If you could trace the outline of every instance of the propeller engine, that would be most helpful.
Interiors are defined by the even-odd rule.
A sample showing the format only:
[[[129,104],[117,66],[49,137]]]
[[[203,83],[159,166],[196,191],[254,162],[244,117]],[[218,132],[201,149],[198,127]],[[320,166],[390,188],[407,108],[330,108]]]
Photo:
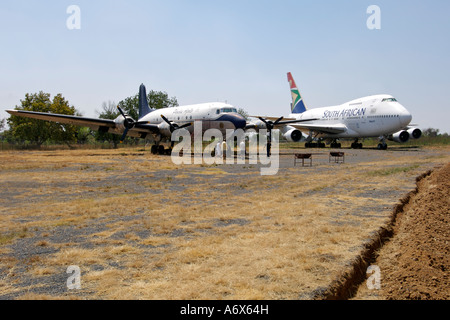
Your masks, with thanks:
[[[192,125],[192,123],[189,123],[182,125],[181,126],[176,123],[172,122],[169,120],[163,115],[161,115],[161,117],[166,123],[169,127],[170,128],[168,128],[171,134],[175,131],[178,130],[185,128],[186,128]],[[174,144],[173,140],[172,143],[172,149],[174,145]]]
[[[273,128],[278,124],[285,118],[283,117],[281,117],[274,122],[270,120],[267,120],[261,117],[258,118],[266,125],[267,133],[267,157],[270,157],[271,153],[271,148],[272,132]]]
[[[127,135],[129,130],[134,128],[136,125],[141,124],[146,124],[149,122],[147,121],[136,121],[131,117],[123,112],[123,111],[118,105],[117,107],[120,113],[123,117],[124,118],[122,123],[121,123],[124,127],[125,129],[120,141],[122,144],[125,139]]]
[[[169,129],[172,134],[174,131],[188,127],[192,125],[192,123],[188,123],[181,126],[168,120],[164,115],[161,115],[162,119],[169,125]]]

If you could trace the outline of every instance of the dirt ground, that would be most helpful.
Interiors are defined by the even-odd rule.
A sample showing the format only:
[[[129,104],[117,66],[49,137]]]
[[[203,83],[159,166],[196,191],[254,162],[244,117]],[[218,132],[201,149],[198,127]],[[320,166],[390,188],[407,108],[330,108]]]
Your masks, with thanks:
[[[348,299],[360,287],[355,299],[449,299],[448,274],[448,196],[450,148],[417,148],[403,147],[381,152],[373,149],[355,150],[345,149],[345,163],[336,163],[329,160],[329,149],[314,152],[312,167],[294,166],[293,150],[281,150],[278,175],[262,177],[259,165],[176,165],[166,157],[155,156],[139,149],[8,152],[0,152],[0,300],[17,299],[56,299],[237,300],[264,300]],[[380,268],[381,290],[369,290],[363,281],[356,282],[351,272],[359,268],[364,279],[367,266],[354,266],[363,257]],[[380,231],[392,228],[393,211],[397,212],[395,232],[384,245],[376,262],[372,258]],[[80,266],[82,289],[68,289],[68,266]],[[399,200],[409,193],[412,203],[397,211]],[[419,182],[417,195],[413,194],[417,177],[431,170],[432,174]],[[345,293],[347,286],[352,288],[352,294]]]
[[[418,181],[416,193],[414,193],[397,218],[394,228],[394,236],[378,253],[378,257],[374,265],[379,267],[381,277],[380,282],[381,290],[369,290],[367,284],[362,284],[355,299],[411,300],[446,300],[450,298],[450,288],[449,273],[450,261],[449,257],[450,249],[450,203],[449,199],[450,191],[450,163],[435,169],[430,175]]]

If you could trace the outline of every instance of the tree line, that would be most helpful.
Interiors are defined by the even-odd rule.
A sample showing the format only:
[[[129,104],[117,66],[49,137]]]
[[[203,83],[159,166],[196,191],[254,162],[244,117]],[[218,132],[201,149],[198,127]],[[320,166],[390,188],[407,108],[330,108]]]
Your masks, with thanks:
[[[70,147],[75,144],[85,144],[98,142],[103,143],[107,142],[113,144],[116,148],[120,140],[120,136],[114,134],[94,131],[89,128],[15,116],[11,116],[7,119],[0,119],[0,141],[15,145],[30,145],[40,147],[45,143],[52,144],[66,144]],[[19,106],[14,107],[18,110],[30,111],[82,116],[82,113],[73,106],[59,93],[51,99],[51,94],[41,91],[33,94],[27,93]],[[151,90],[147,96],[149,104],[152,108],[158,109],[174,107],[179,105],[176,97],[171,97],[165,92]],[[137,120],[139,116],[139,94],[128,97],[118,103],[122,110],[133,118]],[[439,129],[431,128],[423,130],[423,143],[442,141],[445,145],[449,143],[449,137],[448,133],[440,133]],[[104,119],[116,119],[120,114],[115,103],[111,101],[103,102],[100,110],[96,110],[98,117]],[[136,143],[138,139],[130,137],[127,137],[123,143],[132,144]],[[248,114],[241,107],[238,112],[248,120]]]

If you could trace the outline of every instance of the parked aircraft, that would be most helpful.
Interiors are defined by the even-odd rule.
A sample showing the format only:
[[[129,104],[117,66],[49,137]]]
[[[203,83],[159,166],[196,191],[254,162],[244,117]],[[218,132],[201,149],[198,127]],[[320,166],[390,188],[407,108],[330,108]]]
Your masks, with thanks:
[[[106,132],[122,135],[121,142],[126,136],[130,136],[145,139],[152,135],[155,142],[151,149],[152,153],[157,154],[170,154],[172,149],[166,149],[160,143],[164,140],[170,140],[172,133],[176,130],[185,128],[192,133],[194,121],[201,121],[203,132],[213,128],[218,129],[225,135],[227,129],[244,129],[246,125],[246,119],[237,113],[237,109],[231,105],[219,102],[207,103],[167,108],[157,110],[149,108],[145,87],[142,83],[139,90],[139,120],[134,120],[119,107],[120,115],[114,120],[91,118],[67,115],[35,112],[19,110],[6,110],[12,115],[80,126],[87,127],[97,131]]]
[[[410,139],[419,139],[423,133],[420,129],[409,125],[412,119],[411,113],[392,96],[384,94],[364,97],[336,106],[308,109],[290,72],[288,78],[292,95],[291,114],[284,120],[291,121],[290,125],[277,124],[276,127],[280,129],[282,135],[289,141],[306,141],[305,147],[325,147],[323,140],[327,140],[333,148],[340,148],[339,139],[351,138],[355,140],[351,146],[356,149],[362,148],[362,144],[359,139],[374,137],[381,139],[377,149],[387,150],[386,139],[397,142],[406,142]],[[276,120],[276,117],[257,117],[258,119],[251,122],[252,126],[257,129],[267,128],[266,122]],[[306,119],[314,119],[307,123],[295,124],[295,120],[302,121]]]

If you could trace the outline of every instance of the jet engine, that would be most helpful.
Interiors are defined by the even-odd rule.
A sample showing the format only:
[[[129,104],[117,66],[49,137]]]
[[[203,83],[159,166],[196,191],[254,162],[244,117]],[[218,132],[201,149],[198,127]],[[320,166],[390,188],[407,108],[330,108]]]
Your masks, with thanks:
[[[301,131],[297,129],[292,129],[283,134],[283,137],[289,142],[298,142],[302,140],[303,139],[303,135]]]
[[[410,136],[411,139],[419,139],[422,135],[422,131],[420,129],[416,128],[412,128],[408,130],[408,132]]]
[[[404,143],[408,141],[409,141],[410,135],[409,131],[403,130],[389,136],[388,139],[388,140],[400,143]]]

